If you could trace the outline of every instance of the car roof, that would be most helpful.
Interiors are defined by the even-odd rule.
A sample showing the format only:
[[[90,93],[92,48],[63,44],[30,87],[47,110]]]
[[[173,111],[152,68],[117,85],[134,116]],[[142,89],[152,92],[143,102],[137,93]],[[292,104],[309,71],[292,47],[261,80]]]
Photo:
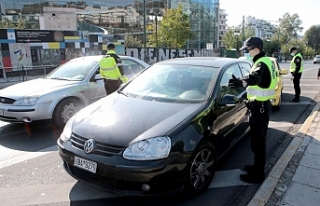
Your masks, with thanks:
[[[199,65],[211,66],[216,67],[221,67],[227,64],[242,62],[248,62],[246,61],[245,61],[233,58],[217,57],[186,57],[182,58],[178,58],[166,60],[157,63],[160,64],[165,64],[169,63],[180,64]]]

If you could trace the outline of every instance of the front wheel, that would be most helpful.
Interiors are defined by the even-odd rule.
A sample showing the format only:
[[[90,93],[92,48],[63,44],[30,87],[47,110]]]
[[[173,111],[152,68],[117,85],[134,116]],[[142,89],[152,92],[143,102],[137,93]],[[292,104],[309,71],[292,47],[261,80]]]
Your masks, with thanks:
[[[83,107],[82,103],[78,100],[74,98],[69,98],[61,101],[56,107],[53,114],[53,124],[57,126],[64,126],[71,117],[83,108]]]
[[[282,92],[281,92],[278,103],[279,104],[275,106],[274,105],[273,110],[276,111],[280,110],[282,101]]]
[[[183,192],[189,195],[198,195],[204,192],[209,186],[214,176],[215,170],[216,157],[215,150],[212,144],[207,141],[203,141],[194,152],[189,161],[187,168],[184,184],[184,190]]]

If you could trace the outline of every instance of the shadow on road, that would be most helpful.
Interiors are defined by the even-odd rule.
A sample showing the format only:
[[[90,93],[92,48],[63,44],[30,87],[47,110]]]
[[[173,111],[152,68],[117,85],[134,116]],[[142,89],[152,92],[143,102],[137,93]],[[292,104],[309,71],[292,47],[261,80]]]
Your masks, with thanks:
[[[39,123],[35,124],[8,124],[0,127],[0,144],[1,146],[16,150],[33,152],[41,150],[51,146],[56,145],[56,142],[62,131],[62,129],[53,127],[51,125],[44,123]]]

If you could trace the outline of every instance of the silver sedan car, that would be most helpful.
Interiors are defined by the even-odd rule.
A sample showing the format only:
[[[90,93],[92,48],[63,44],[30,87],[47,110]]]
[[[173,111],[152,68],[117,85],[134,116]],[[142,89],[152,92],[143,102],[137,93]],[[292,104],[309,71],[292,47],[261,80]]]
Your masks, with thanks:
[[[99,61],[104,56],[87,56],[73,59],[61,65],[47,75],[46,77],[22,82],[6,88],[0,91],[0,120],[8,122],[20,123],[24,122],[28,123],[40,120],[51,120],[52,124],[59,126],[63,126],[74,114],[84,107],[106,96],[103,79],[101,79],[99,72]],[[124,73],[130,78],[149,66],[147,63],[135,58],[127,56],[120,56],[124,69]]]

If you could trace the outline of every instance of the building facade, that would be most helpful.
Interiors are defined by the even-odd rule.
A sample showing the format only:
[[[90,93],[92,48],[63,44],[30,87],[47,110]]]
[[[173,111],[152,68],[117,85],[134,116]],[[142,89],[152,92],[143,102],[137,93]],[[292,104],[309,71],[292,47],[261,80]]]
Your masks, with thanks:
[[[87,0],[83,1],[53,0],[0,0],[1,19],[9,18],[17,18],[17,16],[21,16],[27,19],[27,23],[30,29],[41,29],[42,16],[49,15],[52,19],[57,18],[61,22],[58,16],[66,15],[66,11],[69,7],[70,12],[75,12],[77,20],[77,30],[103,33],[108,34],[114,34],[115,38],[124,38],[124,34],[130,34],[143,35],[144,25],[145,19],[143,18],[144,10],[146,14],[146,24],[150,23],[148,17],[151,12],[156,12],[161,13],[164,8],[175,8],[181,3],[185,12],[190,15],[191,27],[194,33],[193,38],[187,43],[186,48],[194,48],[199,49],[206,48],[206,43],[213,43],[214,47],[218,49],[218,27],[217,23],[219,4],[219,0],[130,0]],[[46,14],[47,7],[63,8],[63,14],[60,10]],[[55,29],[60,25],[50,25]],[[53,24],[58,21],[52,20]],[[69,20],[65,19],[66,23]]]
[[[218,18],[218,35],[217,48],[223,47],[224,46],[223,43],[223,37],[225,34],[227,30],[227,16],[228,16],[225,10],[223,9],[219,9]]]

